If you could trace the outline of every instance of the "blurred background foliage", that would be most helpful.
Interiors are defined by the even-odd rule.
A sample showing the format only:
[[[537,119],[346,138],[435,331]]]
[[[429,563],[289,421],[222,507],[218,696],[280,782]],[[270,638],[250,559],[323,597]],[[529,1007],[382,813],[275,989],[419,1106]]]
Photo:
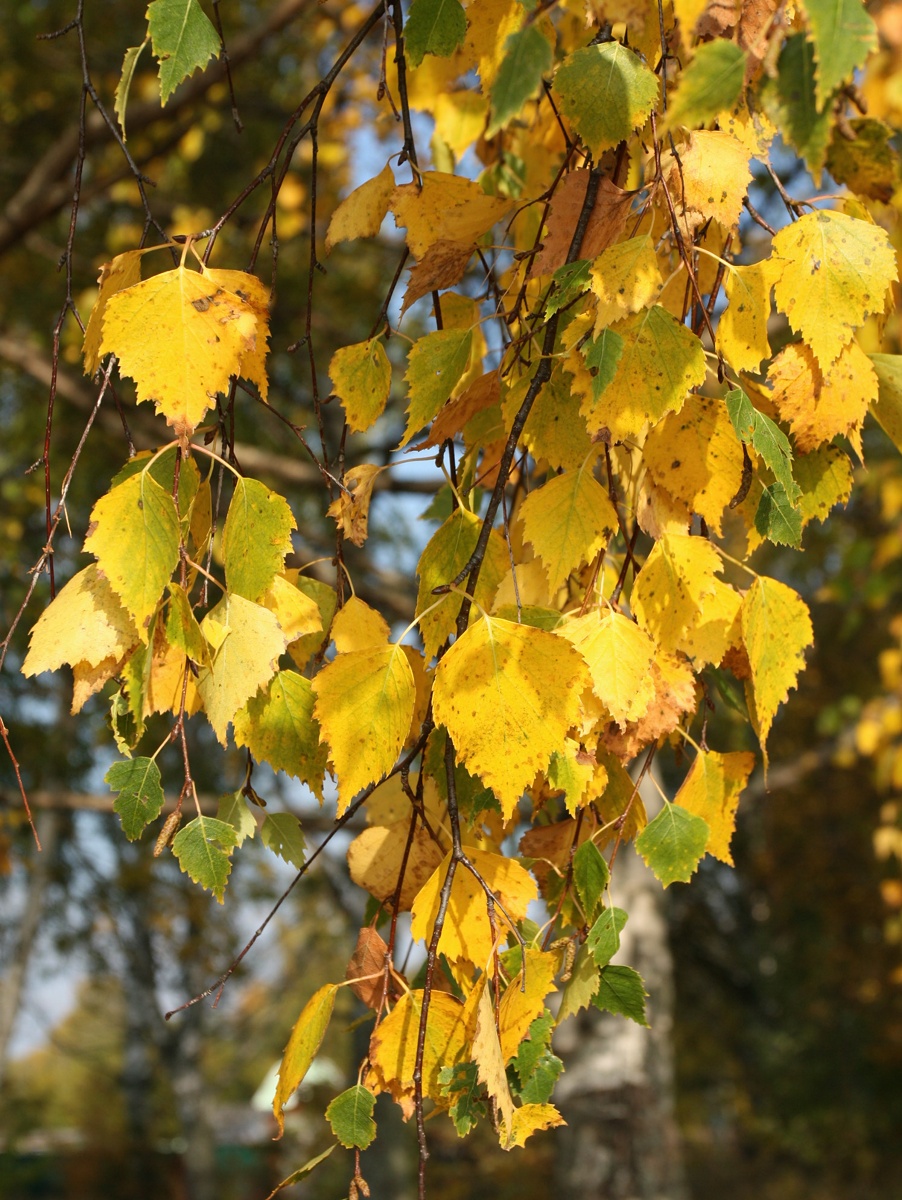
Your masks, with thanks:
[[[676,992],[674,1039],[677,1109],[684,1145],[688,1195],[859,1200],[902,1194],[902,1005],[902,617],[902,474],[895,449],[874,425],[850,505],[806,532],[804,556],[773,550],[764,570],[788,579],[813,605],[817,650],[772,735],[770,790],[759,779],[741,805],[733,872],[708,859],[691,885],[668,892]],[[340,977],[360,912],[342,882],[340,861],[326,861],[289,900],[216,1009],[200,1004],[166,1024],[161,1014],[206,986],[239,950],[288,879],[263,853],[243,857],[223,910],[142,844],[127,845],[109,811],[89,811],[107,763],[104,703],[95,700],[75,724],[57,682],[25,682],[17,674],[25,630],[49,594],[41,579],[0,681],[0,702],[45,845],[36,856],[7,757],[0,759],[0,998],[0,1194],[14,1196],[256,1198],[325,1144],[317,1095],[302,1098],[285,1143],[273,1147],[271,1124],[250,1104],[306,997],[324,980]],[[74,36],[36,40],[73,19],[71,0],[34,0],[6,7],[0,37],[0,609],[5,631],[19,607],[46,533],[42,457],[54,326],[67,298],[61,259],[67,242],[82,69]],[[228,86],[216,69],[190,80],[160,111],[149,65],[134,80],[128,148],[154,186],[147,189],[153,218],[170,233],[205,229],[268,161],[278,132],[365,14],[355,3],[241,0],[222,7],[243,130],[233,122]],[[278,197],[278,268],[270,362],[273,408],[298,427],[310,420],[311,358],[303,341],[310,266],[311,156],[303,142]],[[145,220],[132,176],[89,104],[88,145],[72,270],[72,302],[83,321],[91,308],[99,263],[141,241]],[[381,42],[376,36],[328,99],[318,141],[318,234],[341,195],[381,166],[372,98]],[[399,260],[399,243],[383,238],[340,248],[316,275],[312,333],[321,367],[338,346],[367,337]],[[299,560],[331,557],[334,533],[310,484],[318,477],[289,424],[250,402],[237,406],[236,459],[289,497],[300,520]],[[436,1134],[433,1195],[538,1197],[548,1193],[554,1142],[546,1133],[517,1156]],[[411,548],[424,540],[408,498],[420,485],[394,472],[374,505],[371,541],[352,563],[360,592],[404,617],[412,613]],[[67,506],[72,535],[56,541],[56,568],[67,578],[93,501],[128,455],[122,422],[112,406],[103,412],[74,478]],[[125,47],[143,39],[144,5],[87,5],[83,19],[90,77],[110,112]],[[62,364],[52,432],[51,491],[55,496],[93,402],[80,370],[78,320],[71,310],[61,324]],[[902,125],[902,20],[895,5],[875,6],[883,43],[862,84],[872,115]],[[225,228],[214,255],[217,266],[246,267],[270,190],[263,185]],[[378,1181],[412,1177],[411,1129],[369,1153],[363,1172],[379,1196]],[[366,461],[387,461],[402,421],[396,408],[370,434]],[[196,782],[211,795],[242,785],[245,763],[233,757]],[[153,446],[157,427],[121,393],[135,446]],[[347,1172],[335,1156],[305,1194],[337,1195]],[[718,702],[719,744],[748,747],[747,730]],[[341,1073],[351,1069],[347,1038],[323,1051]],[[784,183],[799,196],[806,181],[788,157]],[[269,283],[274,251],[267,241],[255,269]],[[883,331],[891,349],[902,351],[897,313]],[[260,794],[276,795],[278,781],[254,776]],[[902,203],[899,187],[884,207],[888,223]]]

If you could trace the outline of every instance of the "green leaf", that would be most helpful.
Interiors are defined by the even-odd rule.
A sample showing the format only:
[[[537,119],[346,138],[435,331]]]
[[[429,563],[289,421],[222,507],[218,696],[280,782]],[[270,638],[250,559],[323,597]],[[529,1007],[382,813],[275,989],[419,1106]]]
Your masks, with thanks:
[[[592,400],[596,402],[615,377],[618,364],[623,354],[625,343],[623,338],[611,328],[605,328],[597,337],[588,341],[584,346],[582,352],[585,363],[592,377]]]
[[[645,1013],[645,1004],[646,994],[641,976],[630,967],[608,965],[602,970],[599,992],[592,1002],[597,1008],[624,1016],[643,1026],[649,1025]]]
[[[845,185],[859,196],[889,204],[899,183],[899,157],[892,144],[896,130],[882,121],[866,118],[851,120],[848,125],[854,135],[853,141],[838,126],[834,126],[826,162],[826,168],[837,182]]]
[[[521,1044],[513,1061],[520,1084],[517,1094],[522,1104],[543,1104],[549,1101],[558,1078],[564,1069],[562,1060],[551,1052],[551,1039],[554,1026],[554,1019],[546,1009],[543,1015],[535,1019],[530,1026],[527,1037]]]
[[[826,157],[831,125],[831,115],[829,105],[820,110],[816,102],[815,91],[814,50],[802,32],[788,37],[778,60],[776,81],[762,87],[762,100],[765,108],[783,136],[805,161],[812,173],[818,178]]]
[[[800,494],[800,489],[793,477],[792,470],[793,457],[790,442],[781,429],[768,417],[754,407],[746,394],[739,388],[728,393],[725,399],[730,418],[738,437],[745,442],[749,442],[783,488],[784,493],[791,503],[796,503]]]
[[[610,873],[607,863],[595,843],[590,838],[578,848],[573,859],[573,877],[579,901],[588,923],[592,922],[603,902],[604,892],[610,881]]]
[[[147,629],[169,579],[178,562],[179,546],[179,522],[173,498],[145,471],[141,471],[112,489],[96,503],[92,511],[85,549],[94,554],[111,587],[134,620],[142,640],[147,642]]]
[[[130,707],[128,697],[121,688],[111,696],[110,717],[110,726],[117,748],[127,759],[131,759],[132,753],[143,730],[139,730],[137,721]]]
[[[173,646],[181,650],[196,664],[210,665],[209,648],[191,606],[190,601],[184,589],[179,584],[169,583],[170,601],[165,624],[166,639]]]
[[[114,101],[114,109],[122,130],[123,141],[127,140],[126,135],[125,116],[129,93],[138,59],[150,39],[145,38],[141,45],[127,49],[124,56],[120,79],[116,89]]]
[[[604,968],[620,947],[620,935],[628,918],[626,912],[613,906],[604,910],[598,917],[587,936],[586,943],[597,965]]]
[[[404,45],[408,60],[414,66],[418,66],[427,53],[442,57],[448,57],[460,47],[465,37],[467,25],[465,12],[458,0],[414,0],[404,27]]]
[[[600,970],[585,942],[579,949],[575,958],[570,977],[564,989],[558,1016],[559,1024],[565,1019],[588,1007],[597,993],[600,983]]]
[[[454,1099],[449,1109],[449,1115],[460,1138],[466,1136],[481,1117],[485,1117],[487,1111],[485,1102],[476,1098],[481,1094],[484,1096],[484,1090],[478,1079],[478,1068],[475,1062],[465,1062],[441,1069],[438,1076],[442,1095]]]
[[[849,80],[857,68],[863,66],[869,54],[877,48],[878,42],[876,25],[860,0],[803,0],[803,7],[807,15],[817,60],[817,101],[819,109],[825,108],[834,89]]]
[[[152,42],[152,50],[160,65],[161,102],[164,106],[171,94],[182,80],[205,66],[210,57],[218,57],[222,44],[215,28],[203,11],[197,0],[153,0],[147,9],[148,27]]]
[[[555,75],[554,88],[561,108],[595,157],[629,137],[632,132],[644,124],[658,99],[659,89],[657,77],[635,54],[620,43],[614,41],[579,49],[566,58]]]
[[[687,882],[696,869],[699,861],[704,854],[709,834],[708,823],[677,805],[668,803],[657,816],[636,839],[635,848],[665,888],[675,881]]]
[[[221,820],[201,815],[195,818],[176,835],[172,843],[172,850],[181,868],[192,880],[213,893],[217,900],[222,904],[224,892],[231,869],[230,853],[237,844],[238,838],[233,826]]]
[[[448,594],[436,608],[437,598],[431,590],[452,580],[468,561],[477,544],[482,523],[476,514],[458,507],[435,533],[424,548],[417,567],[419,582],[416,606],[417,615],[423,614],[418,621],[427,662],[436,654],[443,643],[454,631],[462,601],[459,595]],[[493,529],[490,534],[482,569],[475,590],[475,602],[486,609],[490,608],[501,579],[509,568],[509,554],[502,536]]]
[[[746,54],[732,42],[719,38],[698,46],[692,61],[682,74],[675,92],[668,102],[666,127],[671,129],[678,125],[694,127],[706,124],[723,112],[732,108],[741,94],[745,74]]]
[[[119,793],[113,805],[114,811],[119,815],[124,833],[129,840],[134,841],[140,837],[146,825],[158,817],[163,807],[164,799],[160,773],[155,760],[148,758],[140,757],[132,760],[116,762],[111,765],[104,777],[111,789]]]
[[[292,813],[271,813],[267,812],[261,831],[261,839],[266,846],[285,861],[299,869],[304,865],[306,844],[299,819]]]
[[[231,826],[235,833],[235,846],[239,848],[248,837],[253,837],[257,830],[257,825],[249,805],[242,791],[238,791],[222,796],[219,801],[216,819]]]
[[[775,544],[785,545],[796,549],[800,548],[802,529],[802,514],[799,508],[791,503],[781,482],[777,481],[772,485],[764,487],[755,516],[755,527],[758,533]]]
[[[293,670],[279,671],[264,691],[249,701],[246,707],[235,715],[233,729],[236,745],[248,747],[255,758],[270,764],[275,771],[284,771],[307,784],[319,799],[323,799],[323,782],[328,752],[320,742],[320,727],[313,714],[314,696],[311,682]]]
[[[285,499],[255,479],[239,479],[230,504],[223,532],[222,551],[228,591],[256,602],[270,585],[275,575],[282,570],[285,557],[291,549],[291,532],[297,524]]]
[[[550,317],[591,288],[590,268],[592,264],[591,260],[582,259],[562,265],[554,272],[552,277],[555,287],[545,306],[546,317]]]
[[[505,54],[491,88],[489,124],[485,136],[490,139],[513,117],[519,113],[525,104],[539,89],[543,76],[550,72],[553,61],[553,47],[534,22],[507,38]]]
[[[339,1095],[329,1104],[325,1114],[338,1141],[347,1148],[354,1148],[364,1150],[372,1143],[376,1135],[376,1125],[372,1116],[375,1104],[375,1095],[362,1085],[355,1085]]]
[[[349,429],[353,432],[363,432],[370,428],[384,411],[391,390],[391,365],[381,341],[377,338],[339,349],[333,354],[329,367],[329,374],[335,394],[343,404]]]
[[[449,329],[436,331],[419,338],[410,350],[405,378],[409,388],[409,405],[407,426],[399,447],[405,446],[413,436],[434,418],[443,404],[448,400],[467,367],[472,345],[472,330]]]

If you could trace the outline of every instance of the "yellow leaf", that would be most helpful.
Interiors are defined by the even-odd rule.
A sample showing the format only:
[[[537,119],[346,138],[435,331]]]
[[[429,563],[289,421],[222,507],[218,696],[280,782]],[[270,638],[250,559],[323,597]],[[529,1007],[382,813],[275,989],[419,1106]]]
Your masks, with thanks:
[[[452,884],[448,906],[437,950],[451,961],[463,959],[485,969],[497,940],[505,938],[508,921],[498,907],[494,913],[494,938],[488,913],[486,892],[470,870],[458,863]],[[515,860],[467,845],[464,849],[468,859],[497,899],[509,919],[517,924],[525,917],[529,903],[538,896],[535,881]],[[450,862],[450,853],[441,862],[415,899],[412,906],[411,937],[429,943],[439,909],[441,891],[447,875]]]
[[[227,293],[234,293],[258,319],[253,345],[241,356],[240,369],[241,376],[257,385],[261,398],[266,402],[268,395],[268,378],[265,367],[269,334],[269,289],[258,277],[245,272],[230,270],[205,268],[205,277],[210,283],[218,285]]]
[[[73,663],[73,697],[70,711],[72,715],[76,715],[91,696],[95,694],[111,679],[119,673],[120,665],[116,657],[109,657],[96,666],[91,666],[85,662]]]
[[[784,228],[773,238],[773,257],[775,272],[775,298],[778,307],[812,350],[821,368],[826,371],[868,316],[883,311],[887,288],[897,277],[895,253],[883,228],[835,211],[816,210]]]
[[[596,336],[605,327],[629,314],[635,313],[653,304],[663,285],[652,238],[646,235],[626,240],[606,249],[595,260],[591,269],[592,289],[598,299],[595,328]]]
[[[452,738],[459,760],[495,791],[506,820],[512,816],[524,788],[547,766],[550,758],[578,717],[579,696],[588,676],[578,652],[564,640],[542,630],[488,617],[468,629],[444,656],[436,671],[432,705],[437,724],[445,725]]]
[[[673,802],[707,822],[709,829],[706,851],[727,864],[733,865],[730,843],[735,826],[735,815],[741,793],[754,766],[755,756],[749,752],[736,752],[724,754],[708,751],[697,755]]]
[[[571,385],[560,364],[555,364],[550,380],[540,391],[530,411],[522,436],[522,442],[538,462],[546,463],[554,469],[574,470],[580,467],[591,448],[588,431],[580,410],[580,398]],[[509,429],[525,397],[530,380],[525,376],[509,389],[503,403],[503,413],[506,424]]]
[[[690,389],[702,383],[706,374],[706,362],[704,350],[698,338],[664,309],[656,305],[610,327],[624,342],[614,377],[596,401],[586,400],[581,407],[591,433],[608,430],[613,441],[620,441],[639,433],[646,421],[656,422],[669,412],[679,412]]]
[[[577,647],[588,665],[594,692],[619,724],[640,718],[655,694],[650,669],[655,656],[655,646],[650,637],[633,621],[622,614],[609,609],[605,610],[594,609],[583,616],[567,620],[558,631]]]
[[[770,294],[772,268],[767,260],[751,265],[730,267],[725,276],[724,285],[729,304],[720,317],[716,332],[717,347],[735,371],[757,371],[762,360],[770,357],[770,348],[767,329],[770,312]]]
[[[485,1085],[489,1097],[493,1100],[504,1123],[509,1126],[514,1114],[514,1106],[505,1070],[505,1060],[502,1054],[492,1001],[493,989],[483,982],[477,1010],[476,1025],[471,1047],[472,1059],[476,1063],[478,1081]]]
[[[603,733],[601,746],[626,763],[652,742],[671,733],[681,722],[684,715],[694,710],[697,702],[696,683],[692,667],[682,655],[669,654],[661,651],[652,665],[651,672],[656,694],[639,721],[629,723],[621,730],[610,725]],[[635,809],[638,800],[637,796],[630,809],[631,818],[636,814],[640,828],[646,824],[644,809],[637,816]],[[606,820],[613,820],[614,815],[605,809],[606,793],[600,805]]]
[[[362,464],[346,471],[344,475],[344,486],[339,496],[328,508],[327,515],[335,519],[342,531],[343,536],[357,546],[362,546],[368,537],[368,515],[376,478],[381,471],[386,468],[373,464]]]
[[[443,851],[420,822],[416,827],[408,851],[408,835],[412,815],[408,815],[388,825],[377,824],[366,829],[354,839],[348,848],[347,855],[350,876],[354,883],[380,900],[385,901],[395,896],[403,864],[404,873],[396,910],[401,912],[410,910],[418,894],[443,860]]]
[[[222,537],[222,554],[228,591],[256,602],[284,567],[284,561],[292,546],[291,531],[296,528],[295,519],[286,500],[257,480],[239,477],[228,511]]]
[[[330,637],[339,653],[380,648],[384,647],[389,641],[390,629],[384,618],[374,609],[356,596],[352,596],[339,611],[333,620],[330,632]]]
[[[731,646],[741,644],[741,634],[739,620],[742,598],[734,588],[719,579],[714,579],[715,590],[713,595],[706,598],[703,605],[701,616],[697,623],[691,626],[681,641],[680,648],[694,663],[697,669],[708,664],[719,664]]]
[[[389,1091],[408,1117],[413,1112],[414,1074],[424,991],[418,990],[406,994],[375,1030],[370,1041],[369,1059],[375,1075],[375,1091]],[[422,1072],[422,1093],[441,1104],[442,1098],[438,1076],[441,1069],[462,1061],[469,1048],[469,1040],[463,1004],[448,992],[432,991],[426,1022]]]
[[[680,146],[678,162],[674,155],[662,169],[677,211],[682,207],[690,229],[699,228],[712,217],[728,230],[737,227],[743,203],[752,175],[749,166],[749,151],[740,141],[729,133],[719,131],[697,130],[690,134],[688,145]]]
[[[507,1150],[523,1146],[532,1133],[568,1124],[557,1109],[552,1103],[529,1103],[515,1109],[510,1127],[505,1126],[502,1132],[502,1148]]]
[[[505,1064],[516,1054],[520,1045],[526,1037],[530,1024],[543,1012],[546,997],[552,992],[557,990],[553,982],[559,963],[559,954],[528,947],[525,951],[526,965],[525,974],[522,969],[510,982],[500,1001],[498,1026],[502,1056]]]
[[[471,144],[480,137],[485,127],[488,105],[487,97],[467,89],[458,91],[442,92],[435,100],[435,117],[436,131],[457,158],[461,157]]]
[[[240,375],[245,357],[253,358],[258,340],[266,335],[253,304],[213,282],[205,273],[192,272],[181,266],[117,293],[108,300],[100,354],[112,352],[119,356],[121,373],[135,379],[139,400],[152,400],[178,435],[190,435],[214,402],[215,394],[227,388],[230,377]]]
[[[511,207],[511,201],[487,195],[479,184],[468,179],[437,171],[427,171],[422,174],[423,186],[409,184],[395,188],[390,205],[398,225],[407,227],[406,242],[416,260],[421,260],[436,241],[450,241],[473,244],[497,223]]]
[[[147,642],[150,619],[157,609],[167,583],[179,559],[179,522],[174,500],[147,471],[140,471],[113,488],[96,503],[92,511],[85,549],[94,554],[101,570],[135,622],[142,641]]]
[[[30,647],[21,668],[23,675],[32,676],[57,669],[64,664],[84,663],[94,668],[111,658],[120,664],[139,640],[138,632],[127,611],[123,608],[96,564],[92,564],[75,575],[59,592],[38,619],[30,633]]]
[[[228,726],[235,715],[275,675],[280,655],[287,644],[279,623],[272,613],[242,596],[227,595],[202,619],[201,628],[208,641],[217,647],[211,667],[201,666],[196,684],[208,719],[221,743],[225,745]]]
[[[381,341],[377,338],[340,349],[333,354],[329,367],[329,374],[335,394],[343,405],[349,429],[353,432],[364,432],[372,426],[385,409],[391,386],[391,366]]]
[[[374,237],[379,233],[382,222],[388,211],[390,200],[395,187],[394,177],[390,164],[386,164],[379,175],[369,180],[353,191],[335,209],[329,224],[325,240],[327,255],[337,243],[364,237]]]
[[[743,600],[741,614],[743,639],[749,659],[751,678],[746,681],[746,694],[753,724],[763,749],[774,717],[780,704],[787,699],[789,690],[795,687],[798,675],[804,666],[804,651],[813,641],[813,632],[807,605],[797,593],[780,581],[758,576]]]
[[[842,433],[857,444],[858,432],[871,402],[877,398],[878,381],[870,359],[853,340],[842,350],[834,363],[823,373],[812,351],[805,344],[789,344],[775,358],[768,371],[768,379],[773,388],[773,401],[782,419],[788,422],[799,450],[805,454]]]
[[[402,647],[394,644],[339,655],[318,674],[312,683],[317,697],[315,712],[330,748],[339,788],[338,816],[342,813],[358,791],[381,778],[394,766],[408,732],[416,698],[413,673]]]
[[[804,525],[814,519],[824,521],[835,504],[845,504],[851,495],[853,480],[852,464],[847,454],[837,446],[827,445],[806,455],[798,456],[794,462],[794,471],[802,493],[798,503]]]
[[[141,281],[140,261],[144,251],[134,250],[116,256],[109,262],[102,265],[98,280],[100,290],[85,330],[83,351],[85,374],[92,376],[100,364],[103,323],[107,304],[111,296]]]
[[[531,492],[522,505],[519,514],[526,540],[533,546],[547,573],[549,590],[552,594],[565,582],[571,571],[592,560],[618,529],[617,515],[606,492],[592,475],[598,452],[596,447],[578,469],[554,476],[541,487]]]
[[[669,414],[650,431],[643,452],[645,462],[656,484],[666,489],[669,494],[703,517],[716,534],[720,535],[723,515],[739,489],[743,471],[743,453],[722,399],[690,395],[678,414]]]
[[[321,613],[316,603],[296,586],[294,582],[282,575],[276,575],[260,599],[260,604],[275,614],[286,640],[290,643],[303,636],[322,631],[323,627]]]
[[[334,984],[326,984],[319,989],[306,1004],[293,1028],[280,1065],[277,1087],[273,1102],[273,1113],[279,1125],[279,1137],[284,1131],[284,1106],[307,1074],[327,1029],[331,1017],[338,986]]]
[[[716,593],[715,573],[722,568],[721,558],[715,546],[705,538],[666,533],[655,545],[638,575],[632,593],[630,602],[640,624],[658,645],[667,650],[677,650],[684,635],[701,618],[706,600]]]

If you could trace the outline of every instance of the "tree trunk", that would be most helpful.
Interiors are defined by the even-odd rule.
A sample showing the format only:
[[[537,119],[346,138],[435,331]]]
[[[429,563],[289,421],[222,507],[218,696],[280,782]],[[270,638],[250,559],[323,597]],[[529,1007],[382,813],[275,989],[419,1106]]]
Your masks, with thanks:
[[[672,1049],[673,993],[672,966],[661,885],[629,845],[618,852],[612,883],[613,902],[630,914],[615,961],[635,968],[643,978],[649,996],[647,1012],[650,1028],[591,1007],[560,1025],[554,1046],[566,1065],[554,1097],[568,1125],[556,1132],[555,1200],[685,1200],[679,1136],[675,1120]]]

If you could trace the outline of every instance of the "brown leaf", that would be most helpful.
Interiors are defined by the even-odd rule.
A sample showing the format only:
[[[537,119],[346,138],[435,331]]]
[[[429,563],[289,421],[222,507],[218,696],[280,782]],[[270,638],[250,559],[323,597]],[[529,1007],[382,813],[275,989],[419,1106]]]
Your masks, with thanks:
[[[475,243],[446,240],[440,240],[431,245],[426,256],[411,269],[408,284],[402,304],[401,315],[416,301],[431,292],[449,288],[458,283],[464,275],[468,263],[475,249]]]
[[[645,714],[639,721],[627,723],[622,730],[614,723],[602,735],[601,744],[624,762],[629,761],[653,741],[672,732],[676,728],[684,714],[694,709],[696,704],[696,693],[694,676],[688,663],[673,656],[664,656],[652,664],[651,671],[655,685],[655,696]]]
[[[405,980],[389,965],[387,976],[385,970],[389,957],[387,944],[374,927],[364,927],[360,930],[355,950],[348,964],[345,977],[354,993],[367,1007],[379,1011],[384,1005],[386,989],[390,999],[398,999],[406,991]]]
[[[584,202],[590,174],[589,170],[577,170],[564,177],[551,202],[542,250],[533,261],[529,275],[534,276],[551,273],[566,262],[575,227]],[[619,240],[625,228],[632,204],[632,196],[607,179],[601,179],[595,204],[586,229],[580,252],[580,259],[592,259]]]
[[[432,424],[428,438],[415,449],[439,445],[460,433],[468,421],[475,415],[499,401],[501,396],[499,371],[495,370],[479,377],[459,396],[446,403]]]
[[[345,489],[327,510],[327,515],[334,518],[340,525],[344,537],[350,540],[355,546],[363,546],[368,534],[368,514],[376,476],[383,468],[373,464],[363,464],[348,471],[344,475]]]

